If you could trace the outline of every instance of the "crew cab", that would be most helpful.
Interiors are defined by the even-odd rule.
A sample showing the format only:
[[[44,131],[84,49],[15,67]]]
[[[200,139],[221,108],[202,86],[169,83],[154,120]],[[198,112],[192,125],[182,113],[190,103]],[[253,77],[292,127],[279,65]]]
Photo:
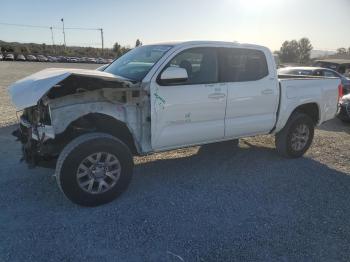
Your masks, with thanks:
[[[32,165],[42,165],[49,161],[56,162],[55,173],[58,185],[66,197],[78,205],[95,206],[112,201],[125,190],[131,181],[133,166],[133,155],[142,155],[185,147],[266,134],[274,134],[277,151],[284,156],[291,158],[301,157],[311,145],[314,134],[314,127],[334,117],[337,111],[339,79],[322,77],[278,76],[273,56],[269,49],[256,45],[207,41],[193,41],[188,42],[145,45],[134,49],[117,59],[102,71],[77,69],[46,69],[15,83],[9,88],[13,103],[21,113],[19,129],[14,132],[23,145],[24,159]]]

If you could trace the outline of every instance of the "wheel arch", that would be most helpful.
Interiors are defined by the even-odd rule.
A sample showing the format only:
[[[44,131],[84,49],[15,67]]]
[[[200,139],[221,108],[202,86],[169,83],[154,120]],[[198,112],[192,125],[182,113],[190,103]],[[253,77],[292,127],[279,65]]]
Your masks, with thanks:
[[[318,103],[316,102],[307,102],[309,103],[300,104],[296,106],[292,109],[283,110],[279,116],[277,122],[275,130],[274,128],[274,133],[281,131],[288,122],[294,113],[297,112],[303,113],[307,115],[313,120],[314,124],[315,125],[316,125],[320,122],[321,118],[321,111]]]
[[[313,121],[316,126],[319,123],[320,119],[320,110],[319,105],[315,102],[310,102],[312,103],[308,103],[297,106],[292,112],[289,117],[289,118],[296,112],[298,112],[303,113],[309,116]]]
[[[83,134],[97,132],[109,134],[119,139],[128,146],[130,150],[134,155],[139,153],[137,145],[133,134],[130,129],[125,122],[119,120],[107,114],[101,113],[88,113],[83,115],[69,123],[69,124],[63,132],[59,134],[59,137],[64,138],[66,144],[75,138]]]

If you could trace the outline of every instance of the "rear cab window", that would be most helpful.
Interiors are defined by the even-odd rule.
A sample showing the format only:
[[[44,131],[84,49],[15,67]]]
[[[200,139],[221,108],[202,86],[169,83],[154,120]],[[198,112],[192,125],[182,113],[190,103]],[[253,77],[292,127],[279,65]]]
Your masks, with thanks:
[[[242,48],[220,48],[220,82],[234,82],[255,81],[259,80],[265,77],[269,74],[268,66],[265,54],[259,50]]]

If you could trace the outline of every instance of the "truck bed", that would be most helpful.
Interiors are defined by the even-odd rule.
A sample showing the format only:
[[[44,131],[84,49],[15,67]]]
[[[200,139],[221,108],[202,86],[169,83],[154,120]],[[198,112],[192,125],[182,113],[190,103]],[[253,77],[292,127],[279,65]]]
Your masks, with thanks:
[[[318,106],[319,116],[319,121],[316,123],[319,125],[328,120],[333,119],[337,111],[338,97],[338,87],[341,83],[339,78],[331,78],[308,76],[280,75],[278,76],[280,88],[280,105],[276,127],[276,132],[280,131],[287,121],[294,109],[303,104],[315,104]]]

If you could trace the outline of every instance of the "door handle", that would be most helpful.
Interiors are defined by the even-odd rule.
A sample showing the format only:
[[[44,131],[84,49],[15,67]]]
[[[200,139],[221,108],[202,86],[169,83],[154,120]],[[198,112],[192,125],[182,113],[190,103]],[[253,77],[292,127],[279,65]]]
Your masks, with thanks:
[[[266,89],[260,92],[264,95],[266,95],[273,94],[273,90],[271,89]]]
[[[209,94],[208,98],[213,99],[221,99],[226,97],[226,94],[222,93],[211,93],[213,94]]]

